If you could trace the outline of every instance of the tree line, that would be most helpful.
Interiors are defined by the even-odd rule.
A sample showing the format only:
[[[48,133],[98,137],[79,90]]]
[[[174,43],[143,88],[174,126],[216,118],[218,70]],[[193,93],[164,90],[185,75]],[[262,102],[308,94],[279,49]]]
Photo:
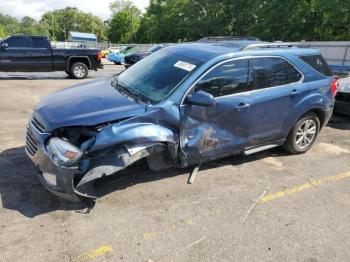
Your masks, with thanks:
[[[296,0],[292,1],[282,0],[150,0],[150,4],[143,14],[130,0],[118,0],[110,3],[111,15],[110,19],[103,21],[98,17],[81,11],[76,8],[69,7],[44,13],[39,21],[29,17],[24,17],[20,21],[7,15],[0,15],[0,38],[6,35],[17,33],[32,34],[41,34],[48,35],[52,40],[65,41],[69,31],[76,31],[94,33],[100,41],[106,41],[116,43],[151,43],[170,42],[193,41],[205,36],[254,36],[269,41],[277,40],[290,41],[297,41],[304,40],[311,41],[350,40],[350,0]]]
[[[8,35],[17,34],[40,35],[46,35],[53,41],[65,41],[68,37],[69,31],[74,31],[94,33],[100,41],[107,41],[106,32],[106,25],[100,18],[89,13],[85,13],[74,7],[65,7],[67,8],[47,12],[43,14],[40,20],[38,21],[28,16],[23,17],[19,22],[16,18],[6,15],[0,14],[0,38],[4,37]]]

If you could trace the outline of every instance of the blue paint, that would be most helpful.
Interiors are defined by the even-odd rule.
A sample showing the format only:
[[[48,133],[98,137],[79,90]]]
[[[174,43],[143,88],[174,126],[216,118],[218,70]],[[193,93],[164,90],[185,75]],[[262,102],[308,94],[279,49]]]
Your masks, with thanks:
[[[80,170],[87,177],[83,180],[92,181],[104,175],[109,175],[125,167],[118,154],[128,155],[124,146],[133,147],[141,145],[148,154],[152,148],[159,147],[169,150],[176,166],[188,166],[242,152],[247,148],[275,141],[284,141],[294,124],[302,115],[311,110],[317,110],[323,114],[323,125],[327,123],[332,113],[334,101],[330,88],[332,78],[323,75],[301,60],[298,56],[320,54],[316,49],[288,48],[275,48],[240,51],[243,45],[256,42],[236,41],[229,43],[192,43],[169,46],[147,57],[130,68],[134,70],[149,70],[142,67],[156,55],[169,53],[197,61],[201,61],[175,88],[158,103],[150,104],[122,92],[112,84],[112,77],[81,84],[55,92],[40,101],[33,115],[49,132],[45,136],[35,135],[41,146],[57,129],[75,126],[83,128],[103,125],[95,132],[95,140],[83,145],[92,161],[83,161]],[[184,103],[186,95],[191,96],[190,88],[202,75],[218,63],[235,58],[251,59],[257,57],[271,56],[283,58],[296,67],[303,76],[302,81],[282,86],[262,89],[214,98],[207,94],[194,96]],[[33,160],[38,166],[45,166],[46,157],[41,160]],[[73,192],[74,188],[65,189],[60,188],[61,192]],[[60,174],[64,173],[60,167],[56,167]],[[39,152],[44,153],[44,149],[40,147]],[[129,159],[132,164],[136,159]]]

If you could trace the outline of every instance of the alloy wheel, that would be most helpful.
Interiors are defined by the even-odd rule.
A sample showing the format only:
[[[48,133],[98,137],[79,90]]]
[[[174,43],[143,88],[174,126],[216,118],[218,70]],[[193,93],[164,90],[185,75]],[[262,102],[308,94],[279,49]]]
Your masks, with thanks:
[[[310,145],[314,141],[316,134],[317,130],[317,126],[316,122],[312,119],[307,119],[301,123],[297,131],[295,138],[295,142],[298,148],[299,147],[300,149],[304,149]]]
[[[82,65],[78,65],[74,68],[74,72],[75,76],[79,77],[80,78],[84,76],[85,74],[85,70],[83,66]]]

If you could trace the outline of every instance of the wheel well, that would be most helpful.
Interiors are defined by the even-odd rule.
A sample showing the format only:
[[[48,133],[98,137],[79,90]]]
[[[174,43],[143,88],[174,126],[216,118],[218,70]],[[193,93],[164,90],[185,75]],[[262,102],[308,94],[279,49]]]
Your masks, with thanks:
[[[69,71],[71,67],[74,63],[79,62],[81,62],[85,64],[89,70],[90,68],[91,70],[90,63],[90,62],[88,58],[86,57],[72,57],[69,61]]]
[[[312,112],[316,114],[319,119],[320,123],[320,128],[322,128],[325,120],[325,116],[324,112],[320,109],[313,109],[308,112]]]

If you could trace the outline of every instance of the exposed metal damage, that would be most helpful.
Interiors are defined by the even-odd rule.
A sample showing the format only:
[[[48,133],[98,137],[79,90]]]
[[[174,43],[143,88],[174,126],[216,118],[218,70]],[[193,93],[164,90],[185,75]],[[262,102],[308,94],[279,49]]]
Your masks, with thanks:
[[[147,106],[143,115],[92,126],[78,126],[58,128],[45,138],[48,142],[54,137],[70,143],[81,150],[83,156],[76,163],[69,166],[62,166],[57,163],[55,169],[60,169],[61,173],[69,169],[70,176],[57,177],[57,180],[66,179],[57,184],[71,185],[73,193],[83,198],[98,198],[93,186],[95,181],[101,178],[113,175],[142,159],[145,159],[150,169],[156,171],[172,168],[185,167],[198,164],[215,157],[216,150],[221,148],[234,139],[225,129],[214,128],[212,124],[205,122],[206,117],[204,113],[200,119],[194,119],[189,112],[181,116],[179,108],[174,104],[170,103],[165,107],[158,107]],[[47,168],[42,164],[40,168],[44,174],[57,173],[57,170],[51,171],[52,167]],[[42,145],[44,154],[52,160],[52,152],[48,153],[48,146]],[[190,178],[193,183],[198,167]],[[191,155],[191,162],[187,159]],[[181,110],[189,110],[184,108]]]
[[[184,166],[179,163],[178,156],[178,135],[175,131],[158,124],[148,122],[146,121],[158,114],[158,120],[162,121],[159,115],[163,115],[163,118],[169,120],[171,117],[166,116],[166,111],[162,109],[155,109],[155,108],[141,117],[135,117],[114,123],[109,123],[95,127],[97,128],[85,127],[63,128],[58,130],[54,135],[62,137],[80,147],[84,154],[77,167],[79,172],[74,179],[74,192],[78,195],[84,197],[93,198],[97,197],[92,184],[98,179],[115,174],[138,161],[142,159],[146,159],[149,169],[157,171],[173,167]]]

